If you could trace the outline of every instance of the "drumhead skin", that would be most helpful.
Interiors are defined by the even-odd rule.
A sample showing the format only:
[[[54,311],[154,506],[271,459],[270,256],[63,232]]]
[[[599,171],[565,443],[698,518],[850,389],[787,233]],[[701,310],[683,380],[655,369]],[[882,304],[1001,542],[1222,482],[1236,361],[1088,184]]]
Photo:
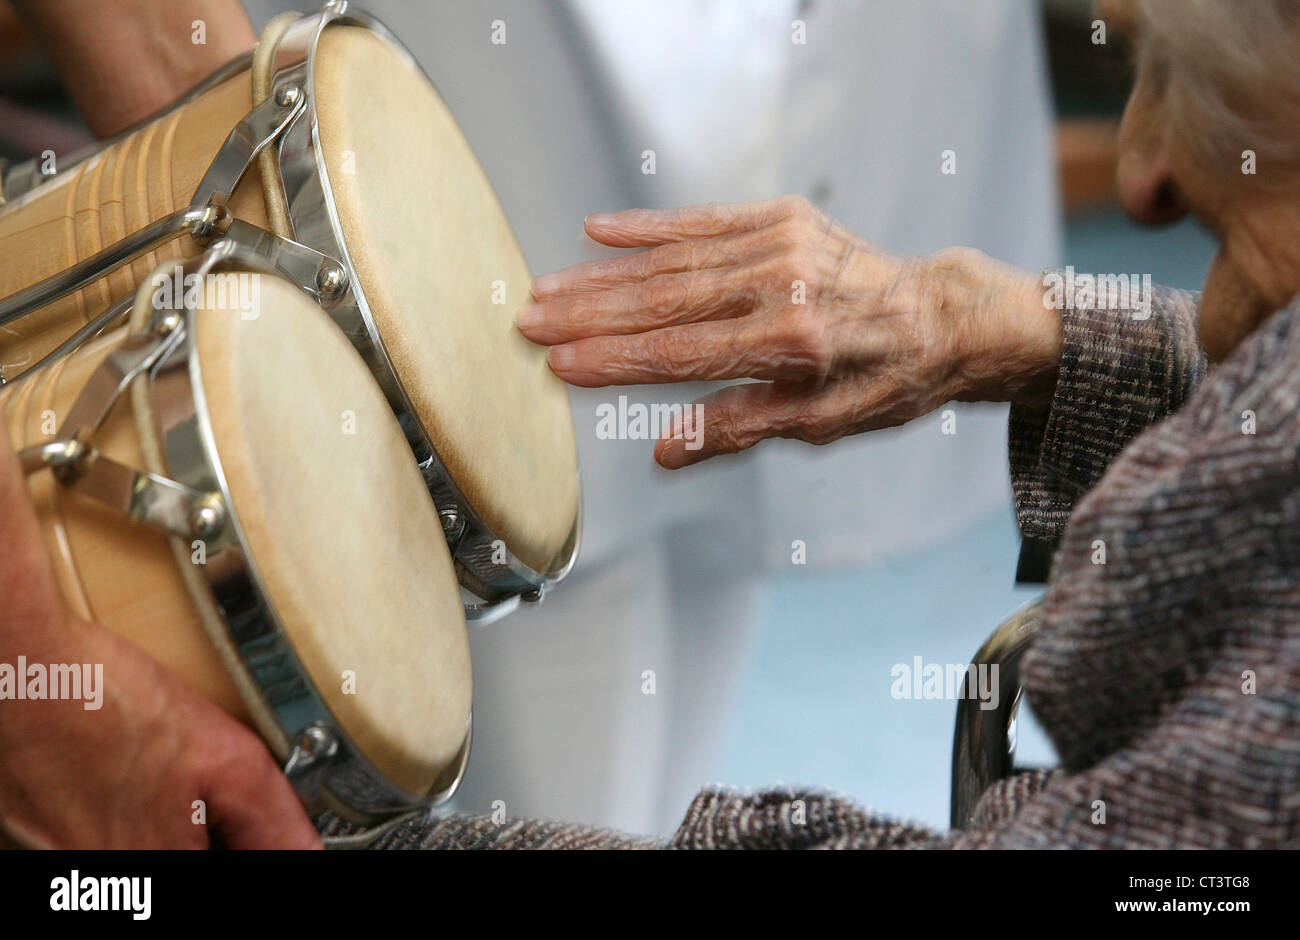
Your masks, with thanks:
[[[544,349],[527,341],[513,325],[517,309],[529,300],[530,274],[503,210],[471,148],[431,83],[398,49],[371,31],[352,26],[329,26],[320,35],[313,78],[322,154],[341,230],[385,350],[439,456],[474,509],[519,559],[537,571],[553,571],[565,562],[579,510],[578,468],[572,420],[565,388],[549,369]]]
[[[196,350],[213,440],[252,563],[280,623],[326,705],[363,754],[393,782],[413,793],[424,793],[456,761],[466,737],[471,705],[471,672],[468,639],[457,579],[433,503],[390,407],[363,362],[333,322],[296,288],[275,277],[259,276],[255,316],[232,310],[200,309],[196,318]]]

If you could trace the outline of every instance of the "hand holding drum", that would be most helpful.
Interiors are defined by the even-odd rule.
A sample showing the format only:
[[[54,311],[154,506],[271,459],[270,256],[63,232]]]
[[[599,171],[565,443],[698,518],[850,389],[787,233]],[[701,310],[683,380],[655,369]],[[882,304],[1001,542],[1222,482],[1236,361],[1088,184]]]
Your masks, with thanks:
[[[0,414],[0,598],[0,649],[21,650],[30,662],[97,665],[110,689],[98,688],[99,707],[87,711],[84,701],[25,700],[4,702],[0,738],[0,847],[203,848],[213,842],[239,848],[318,848],[321,842],[288,782],[258,737],[128,640],[71,612],[59,589],[5,424]]]
[[[273,20],[252,59],[234,62],[173,108],[45,181],[28,171],[12,174],[0,221],[0,401],[37,515],[22,544],[44,540],[50,589],[74,615],[54,618],[39,635],[106,637],[104,658],[131,675],[152,657],[173,672],[155,720],[182,722],[158,734],[160,749],[173,746],[188,714],[199,719],[188,747],[203,749],[210,732],[222,760],[231,760],[231,715],[257,729],[288,777],[278,790],[363,823],[425,809],[453,795],[469,758],[471,692],[467,618],[485,622],[541,596],[567,574],[576,556],[580,525],[576,450],[566,393],[539,349],[514,330],[513,313],[528,295],[529,272],[489,182],[436,90],[385,27],[349,5],[330,4],[318,14]],[[171,822],[138,824],[142,806],[123,806],[121,832],[77,831],[58,806],[9,803],[0,777],[0,817],[17,840],[62,845],[179,843]],[[69,737],[95,735],[95,719],[61,710],[67,723],[49,737],[68,749],[55,777],[72,788],[78,760],[99,776],[98,738],[81,747]],[[304,839],[301,809],[263,800],[288,818],[267,839]],[[186,780],[160,775],[164,809],[193,790]],[[253,796],[245,790],[222,795],[218,832],[244,823],[226,803]],[[149,705],[118,686],[105,679],[119,710]],[[28,746],[20,730],[9,727],[0,754]],[[387,88],[393,107],[377,107],[370,89]],[[22,794],[30,780],[14,775],[10,793]],[[247,305],[241,277],[258,286]],[[214,705],[194,709],[195,692]],[[462,586],[483,603],[464,603]],[[130,329],[112,329],[129,312]]]

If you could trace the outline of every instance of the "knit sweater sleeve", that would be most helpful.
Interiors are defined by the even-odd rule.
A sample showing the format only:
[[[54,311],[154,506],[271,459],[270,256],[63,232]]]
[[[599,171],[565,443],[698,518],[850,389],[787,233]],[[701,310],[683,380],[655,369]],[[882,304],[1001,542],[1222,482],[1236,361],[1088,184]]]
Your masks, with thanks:
[[[1196,335],[1198,293],[1156,287],[1148,292],[1149,302],[1135,302],[1125,307],[1097,304],[1096,295],[1061,275],[1063,348],[1055,394],[1046,411],[1013,406],[1009,426],[1009,450],[1013,491],[1019,527],[1026,537],[1053,541],[1059,537],[1076,501],[1100,479],[1108,466],[1136,435],[1180,408],[1206,375],[1207,361]]]

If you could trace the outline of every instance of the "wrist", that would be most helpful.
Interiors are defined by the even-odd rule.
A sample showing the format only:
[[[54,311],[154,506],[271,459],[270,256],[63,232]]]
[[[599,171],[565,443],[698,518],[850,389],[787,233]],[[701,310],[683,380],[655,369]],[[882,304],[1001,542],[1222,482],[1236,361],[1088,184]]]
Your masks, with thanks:
[[[954,399],[965,401],[1003,401],[1039,409],[1050,405],[1056,382],[1062,346],[1062,329],[1058,312],[1044,304],[1044,290],[1040,276],[996,261],[972,249],[947,249],[927,258],[942,288],[943,310],[954,339]]]
[[[21,610],[8,611],[0,625],[0,662],[15,668],[20,656],[30,663],[61,663],[78,659],[90,632],[105,629],[96,624],[82,619],[63,609],[44,612]]]

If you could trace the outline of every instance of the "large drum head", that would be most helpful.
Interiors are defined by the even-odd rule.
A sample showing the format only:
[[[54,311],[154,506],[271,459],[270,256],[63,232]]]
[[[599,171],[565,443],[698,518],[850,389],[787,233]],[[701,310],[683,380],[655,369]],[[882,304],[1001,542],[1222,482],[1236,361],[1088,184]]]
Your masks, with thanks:
[[[195,318],[195,347],[212,440],[254,569],[284,631],[325,704],[361,752],[392,781],[412,793],[423,793],[448,772],[457,770],[471,708],[471,673],[468,641],[457,581],[434,506],[391,409],[360,357],[329,318],[299,290],[276,277],[241,274],[257,279],[254,310],[200,308]]]
[[[437,91],[399,49],[372,31],[354,26],[330,26],[320,36],[313,77],[321,147],[339,223],[382,343],[435,450],[474,509],[519,559],[537,571],[552,572],[565,562],[578,514],[578,471],[572,421],[564,386],[548,369],[544,350],[526,341],[513,326],[516,310],[529,299],[530,273],[487,177]]]

